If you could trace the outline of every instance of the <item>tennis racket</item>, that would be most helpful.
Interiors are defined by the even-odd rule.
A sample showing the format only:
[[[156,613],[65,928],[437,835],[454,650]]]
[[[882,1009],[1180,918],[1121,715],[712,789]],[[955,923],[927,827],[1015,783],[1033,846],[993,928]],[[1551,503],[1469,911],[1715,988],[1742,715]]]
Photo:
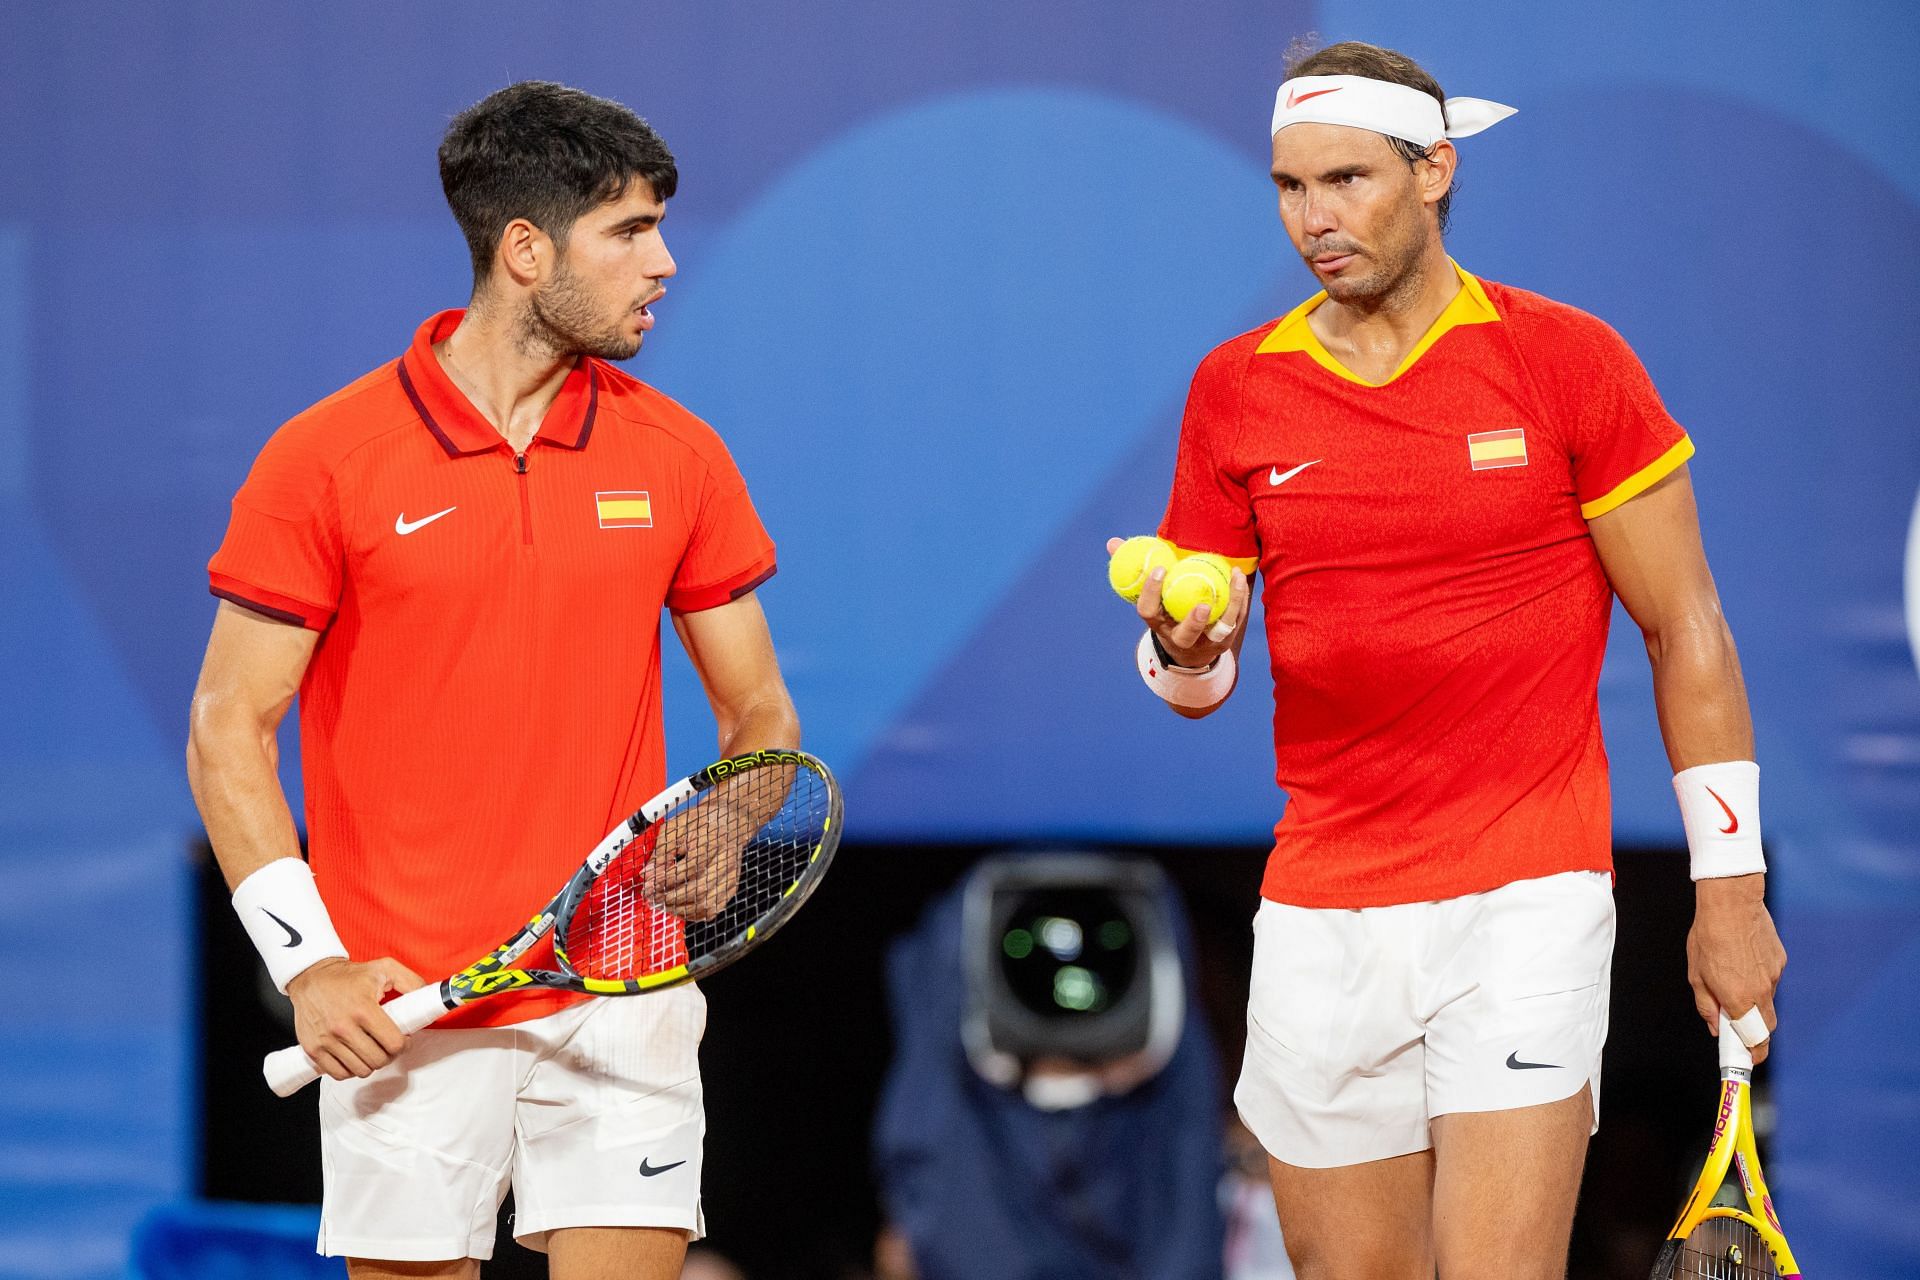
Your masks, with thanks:
[[[610,997],[656,991],[709,975],[755,949],[798,910],[823,878],[842,833],[842,795],[824,763],[801,751],[767,750],[723,759],[671,785],[622,822],[599,843],[556,895],[505,943],[457,974],[389,1001],[382,1007],[403,1034],[410,1035],[470,1001],[525,988],[550,988]],[[323,1074],[297,1044],[266,1056],[262,1071],[273,1092],[288,1097]],[[522,954],[551,933],[554,969],[514,968]]]
[[[1653,1266],[1651,1280],[1709,1277],[1724,1280],[1777,1277],[1793,1280],[1801,1274],[1780,1226],[1760,1166],[1753,1135],[1750,1099],[1752,1056],[1722,1012],[1718,1038],[1722,1081],[1712,1142],[1701,1173]],[[1715,1203],[1722,1186],[1728,1181],[1730,1165],[1735,1172],[1747,1206],[1743,1209]]]

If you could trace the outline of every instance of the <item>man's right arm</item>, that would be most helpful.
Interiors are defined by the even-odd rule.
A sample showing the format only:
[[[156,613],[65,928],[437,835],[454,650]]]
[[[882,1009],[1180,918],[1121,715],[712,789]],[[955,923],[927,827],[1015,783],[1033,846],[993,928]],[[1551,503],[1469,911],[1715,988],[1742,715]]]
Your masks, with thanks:
[[[230,891],[279,860],[299,857],[298,835],[278,774],[277,730],[293,700],[319,638],[319,632],[267,618],[225,601],[219,607],[191,707],[187,759],[187,776],[216,857]],[[406,1042],[378,1005],[387,990],[406,991],[423,984],[416,974],[388,958],[361,965],[337,957],[320,960],[287,982],[299,1041],[313,1060],[335,1079],[371,1074]]]
[[[1219,622],[1209,625],[1207,609],[1198,606],[1187,618],[1170,617],[1162,606],[1163,571],[1156,571],[1144,584],[1135,606],[1150,635],[1141,640],[1135,656],[1143,678],[1175,713],[1192,720],[1204,717],[1223,705],[1237,685],[1238,661],[1250,610],[1250,581],[1259,550],[1249,494],[1232,458],[1232,443],[1239,432],[1243,411],[1243,387],[1248,361],[1260,336],[1257,332],[1242,335],[1210,351],[1195,371],[1184,408],[1167,511],[1157,535],[1180,548],[1213,552],[1235,562],[1228,605]],[[1110,556],[1117,543],[1108,542]]]
[[[188,779],[229,891],[274,859],[298,855],[298,836],[286,798],[278,780],[277,730],[294,697],[319,638],[317,631],[273,621],[228,602],[220,603],[191,707],[187,759]]]

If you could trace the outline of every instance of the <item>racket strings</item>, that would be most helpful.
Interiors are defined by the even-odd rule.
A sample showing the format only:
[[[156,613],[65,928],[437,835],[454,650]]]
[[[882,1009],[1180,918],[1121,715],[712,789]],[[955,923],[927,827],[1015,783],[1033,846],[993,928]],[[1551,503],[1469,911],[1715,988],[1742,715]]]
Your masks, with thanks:
[[[1715,1217],[1702,1222],[1688,1235],[1669,1274],[1679,1280],[1762,1280],[1779,1276],[1772,1255],[1760,1233],[1750,1224],[1737,1218]]]
[[[636,977],[662,967],[655,959],[673,949],[673,922],[647,903],[643,886],[644,870],[657,839],[659,828],[650,828],[626,846],[595,882],[567,928],[566,941],[570,967],[584,976],[613,979]]]
[[[583,977],[622,980],[660,974],[695,961],[766,917],[799,879],[824,836],[830,808],[828,784],[815,770],[792,764],[768,764],[729,775],[672,810],[619,853],[589,889],[565,927],[564,938],[568,967]]]

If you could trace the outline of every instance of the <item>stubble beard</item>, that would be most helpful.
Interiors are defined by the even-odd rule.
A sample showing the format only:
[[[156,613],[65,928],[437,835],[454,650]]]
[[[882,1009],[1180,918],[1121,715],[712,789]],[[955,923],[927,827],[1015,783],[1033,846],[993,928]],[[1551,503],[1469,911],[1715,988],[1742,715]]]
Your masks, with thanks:
[[[522,314],[519,339],[523,351],[565,360],[585,356],[616,362],[631,358],[641,347],[643,335],[626,335],[616,323],[607,324],[598,305],[574,273],[563,264],[550,283],[531,298]]]
[[[1418,295],[1422,282],[1421,266],[1427,247],[1427,235],[1421,207],[1416,205],[1397,214],[1392,221],[1384,225],[1375,240],[1376,252],[1367,255],[1373,269],[1358,278],[1327,281],[1326,290],[1331,300],[1368,311],[1391,310],[1402,297]],[[1316,254],[1325,249],[1311,249]]]

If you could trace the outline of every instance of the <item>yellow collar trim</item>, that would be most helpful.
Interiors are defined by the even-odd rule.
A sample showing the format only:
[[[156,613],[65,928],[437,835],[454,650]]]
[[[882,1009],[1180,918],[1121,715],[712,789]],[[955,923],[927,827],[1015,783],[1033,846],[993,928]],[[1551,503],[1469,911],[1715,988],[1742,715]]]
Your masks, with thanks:
[[[1382,387],[1400,378],[1448,331],[1457,326],[1498,322],[1502,319],[1478,279],[1450,259],[1463,285],[1429,329],[1385,382],[1375,382],[1362,378],[1344,366],[1325,347],[1307,322],[1307,316],[1328,299],[1325,290],[1311,297],[1281,319],[1257,347],[1256,354],[1302,351],[1325,369],[1346,380],[1366,387]]]

